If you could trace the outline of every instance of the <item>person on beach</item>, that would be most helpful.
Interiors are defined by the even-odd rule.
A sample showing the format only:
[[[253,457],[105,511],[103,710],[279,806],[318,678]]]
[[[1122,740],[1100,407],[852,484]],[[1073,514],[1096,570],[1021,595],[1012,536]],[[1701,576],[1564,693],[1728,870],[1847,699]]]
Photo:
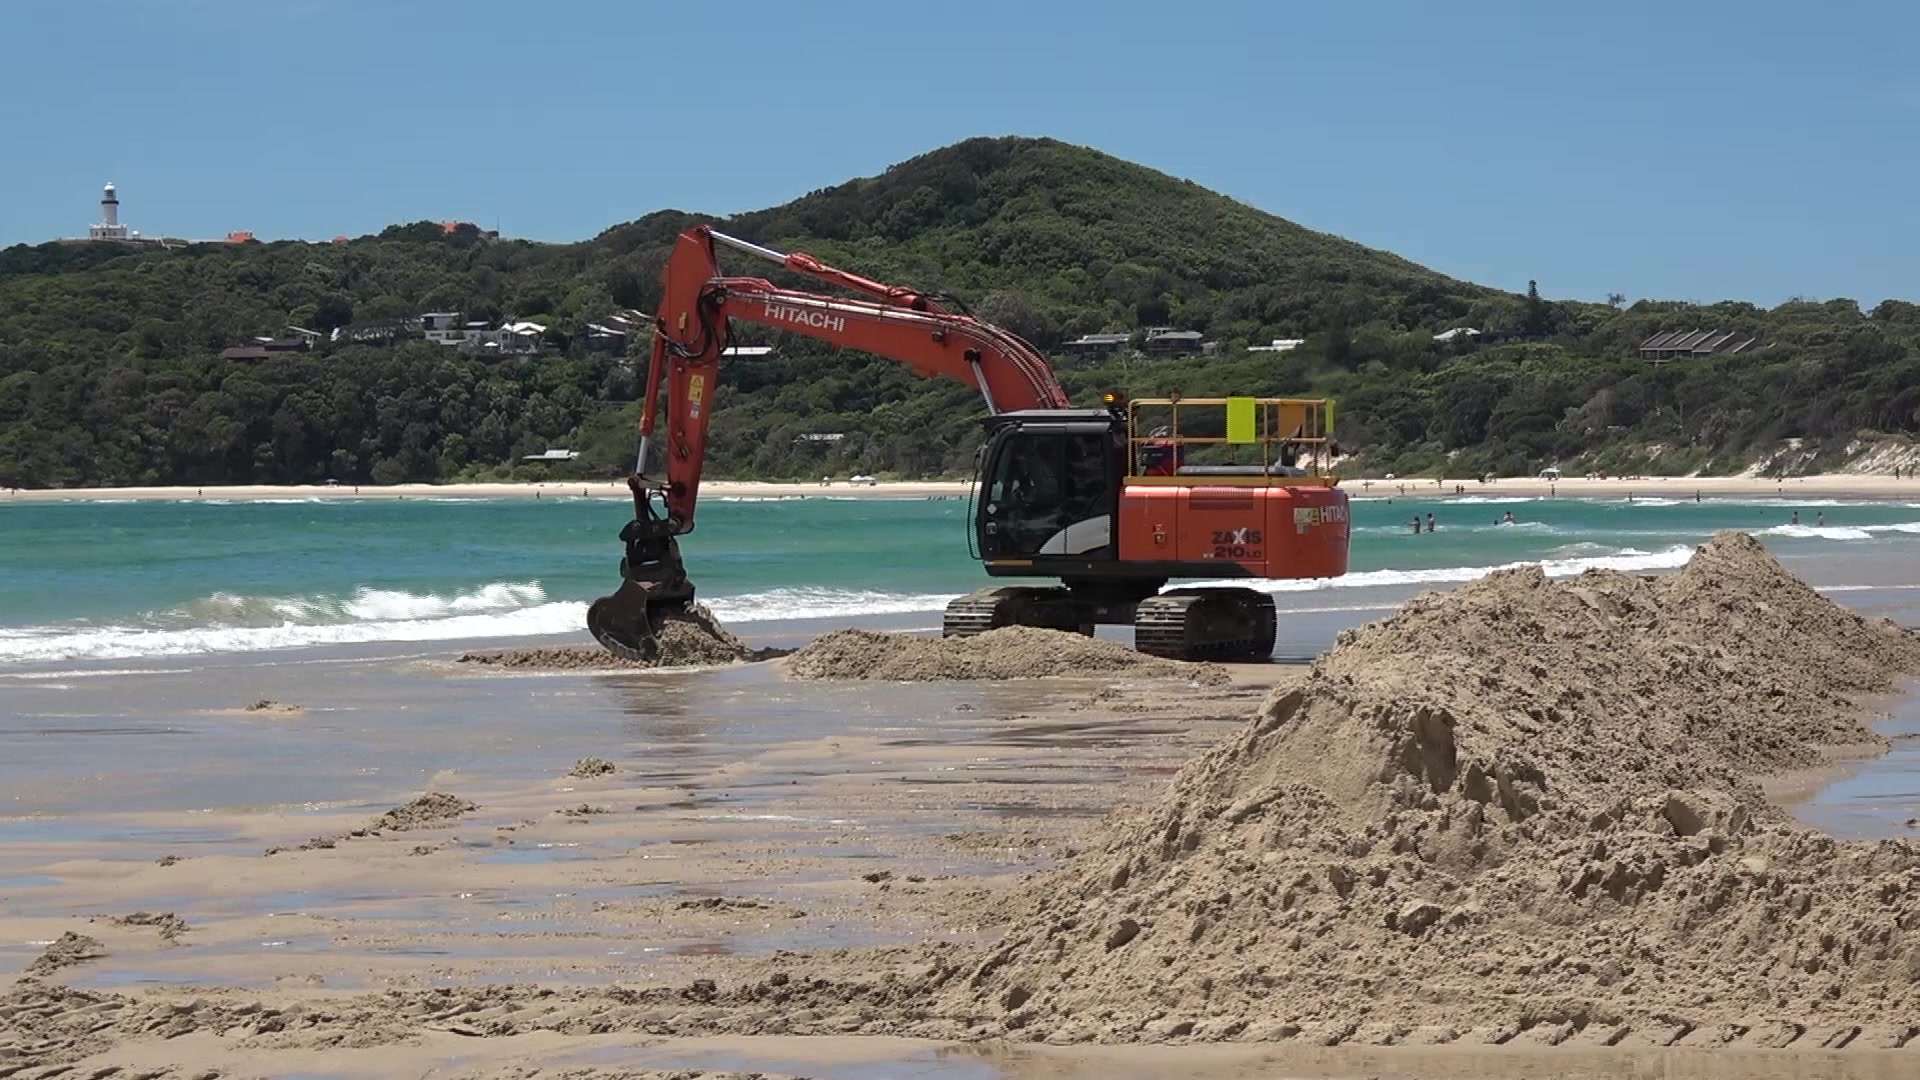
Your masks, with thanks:
[[[1793,512],[1790,523],[1792,525],[1797,526],[1801,523],[1798,512],[1797,510]]]
[[[1819,511],[1816,516],[1816,526],[1824,526],[1824,511]]]
[[[1511,525],[1516,524],[1512,511],[1510,510],[1505,512],[1501,523],[1507,525]]]
[[[1426,532],[1431,533],[1435,531],[1435,517],[1433,513],[1429,512],[1426,518]]]
[[[1417,535],[1421,532],[1421,522],[1419,516],[1415,515],[1412,519],[1412,532]]]

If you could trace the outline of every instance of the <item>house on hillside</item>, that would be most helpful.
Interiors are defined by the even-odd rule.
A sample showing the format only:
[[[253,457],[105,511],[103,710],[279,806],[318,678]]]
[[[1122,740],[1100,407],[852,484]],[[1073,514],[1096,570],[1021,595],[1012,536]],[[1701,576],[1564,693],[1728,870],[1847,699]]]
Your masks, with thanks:
[[[312,347],[312,340],[302,336],[283,338],[261,336],[255,338],[251,343],[229,347],[221,352],[222,359],[231,360],[257,361],[287,353],[309,351]]]
[[[430,312],[420,316],[420,327],[426,340],[432,341],[445,345],[459,345],[463,340],[463,334],[460,322],[460,312]]]
[[[604,351],[621,353],[626,350],[631,332],[624,326],[589,322],[585,339],[585,347],[590,351]]]
[[[1253,345],[1248,347],[1248,352],[1267,352],[1282,353],[1291,351],[1303,345],[1305,339],[1273,339],[1269,344],[1261,345]]]
[[[1458,342],[1465,344],[1480,336],[1482,332],[1478,328],[1466,327],[1456,327],[1433,335],[1433,339],[1436,343],[1447,344]]]
[[[1162,357],[1182,357],[1204,354],[1205,348],[1204,335],[1197,331],[1176,330],[1169,328],[1153,328],[1148,331],[1143,348],[1148,355]]]
[[[1641,358],[1657,362],[1663,362],[1679,359],[1704,357],[1719,354],[1729,355],[1741,353],[1754,347],[1756,338],[1732,331],[1704,330],[1665,331],[1653,335],[1641,343],[1637,351]]]
[[[1111,355],[1125,349],[1131,340],[1131,334],[1117,331],[1104,331],[1099,333],[1085,334],[1078,338],[1062,343],[1060,347],[1061,351],[1069,355],[1094,357]]]
[[[463,350],[495,355],[531,355],[538,352],[542,336],[547,330],[545,325],[528,321],[509,321],[496,328],[490,328],[483,322],[466,324],[463,330],[463,341],[459,344]]]
[[[328,339],[336,343],[344,341],[356,344],[390,344],[404,337],[412,336],[419,329],[412,319],[371,321],[333,328]]]

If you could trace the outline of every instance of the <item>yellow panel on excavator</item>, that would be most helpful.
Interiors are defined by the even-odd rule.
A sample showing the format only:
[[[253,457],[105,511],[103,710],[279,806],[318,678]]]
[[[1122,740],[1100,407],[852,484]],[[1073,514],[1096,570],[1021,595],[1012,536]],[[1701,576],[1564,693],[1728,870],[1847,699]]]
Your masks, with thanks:
[[[1256,425],[1256,400],[1252,397],[1227,397],[1225,407],[1226,439],[1229,444],[1251,444],[1257,442]]]

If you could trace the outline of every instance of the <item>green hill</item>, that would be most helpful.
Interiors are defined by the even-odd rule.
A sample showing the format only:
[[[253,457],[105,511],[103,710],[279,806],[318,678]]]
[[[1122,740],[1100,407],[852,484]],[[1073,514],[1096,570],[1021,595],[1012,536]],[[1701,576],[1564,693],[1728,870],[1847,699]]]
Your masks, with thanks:
[[[1920,308],[1892,301],[1865,315],[1850,301],[1757,308],[1640,302],[1629,308],[1550,303],[1459,282],[1391,255],[1308,229],[1153,170],[1049,139],[973,139],[777,207],[718,221],[727,231],[777,247],[802,250],[873,277],[952,294],[1051,353],[1080,333],[1164,326],[1200,331],[1221,347],[1217,358],[1061,360],[1061,378],[1081,401],[1108,387],[1146,393],[1327,393],[1341,399],[1342,439],[1380,470],[1524,471],[1546,464],[1665,471],[1737,468],[1789,438],[1811,440],[1811,464],[1831,464],[1861,430],[1904,432],[1920,426]],[[0,485],[434,480],[538,472],[512,462],[553,445],[585,450],[574,470],[617,475],[631,451],[632,363],[587,348],[586,327],[623,307],[653,308],[658,267],[677,232],[701,217],[661,210],[577,244],[543,245],[417,222],[344,243],[200,245],[173,249],[56,243],[0,250]],[[957,385],[917,380],[894,363],[744,326],[740,340],[779,342],[775,358],[725,368],[709,475],[805,476],[860,471],[919,477],[965,472],[977,437],[978,399]],[[354,345],[350,337],[429,311],[533,320],[549,327],[537,357],[479,357],[420,340]],[[1631,351],[1652,332],[1693,327],[1730,329],[1758,339],[1752,351],[1652,368]],[[259,359],[221,359],[221,351],[292,327],[342,333],[345,340]],[[1434,333],[1458,325],[1511,333],[1518,339],[1476,349],[1434,342]],[[1273,338],[1305,338],[1291,353],[1245,351]],[[809,449],[796,435],[844,431],[842,441]]]

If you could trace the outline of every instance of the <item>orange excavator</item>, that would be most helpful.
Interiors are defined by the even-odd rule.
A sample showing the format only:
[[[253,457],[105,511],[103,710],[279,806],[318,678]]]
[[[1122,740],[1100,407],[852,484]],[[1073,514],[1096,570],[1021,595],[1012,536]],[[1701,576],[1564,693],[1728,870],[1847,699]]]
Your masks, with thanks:
[[[1232,583],[1166,590],[1169,580],[1328,578],[1346,573],[1349,547],[1348,499],[1330,472],[1332,408],[1328,401],[1252,398],[1127,400],[1110,392],[1098,408],[1073,408],[1045,357],[1015,334],[972,316],[955,298],[872,281],[800,253],[786,254],[696,225],[678,238],[667,262],[642,407],[637,465],[629,480],[635,517],[622,531],[621,587],[590,605],[587,626],[603,647],[625,658],[656,656],[660,622],[693,603],[695,593],[679,550],[679,537],[692,532],[720,363],[728,351],[732,319],[762,324],[899,361],[923,376],[953,378],[979,391],[987,414],[971,513],[970,548],[990,577],[1029,581],[980,589],[947,605],[943,633],[951,638],[1016,624],[1092,633],[1096,624],[1131,624],[1139,651],[1182,659],[1264,660],[1274,648],[1277,619],[1270,594]],[[722,276],[715,251],[724,246],[853,293],[833,296],[781,287],[766,279]]]

